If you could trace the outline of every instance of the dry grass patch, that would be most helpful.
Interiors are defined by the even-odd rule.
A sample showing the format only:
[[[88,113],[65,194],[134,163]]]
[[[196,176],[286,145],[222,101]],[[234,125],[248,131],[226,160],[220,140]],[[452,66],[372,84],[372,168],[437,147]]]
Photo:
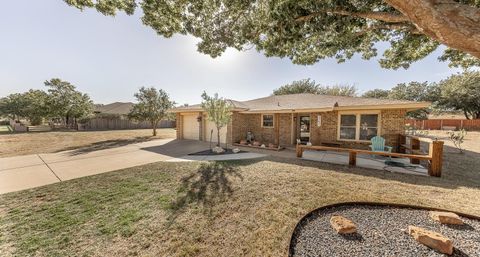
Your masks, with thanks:
[[[4,210],[0,225],[0,255],[55,256],[265,256],[285,256],[288,252],[289,239],[296,224],[303,215],[320,206],[345,201],[371,201],[405,203],[450,209],[480,215],[480,202],[479,173],[467,173],[468,179],[461,181],[448,179],[456,174],[449,174],[443,178],[424,177],[391,173],[291,159],[271,158],[252,161],[220,162],[157,163],[79,179],[0,196],[0,208]]]
[[[152,129],[124,130],[96,131],[62,131],[22,133],[18,133],[0,134],[0,157],[55,152],[80,148],[94,149],[96,150],[120,146],[132,143],[144,142],[149,140],[169,138],[175,138],[175,129],[157,129],[157,137],[152,137]]]

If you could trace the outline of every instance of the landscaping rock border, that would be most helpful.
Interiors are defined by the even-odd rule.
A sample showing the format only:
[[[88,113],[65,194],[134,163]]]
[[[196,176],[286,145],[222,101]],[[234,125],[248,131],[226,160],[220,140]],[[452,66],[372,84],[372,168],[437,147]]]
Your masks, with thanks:
[[[452,256],[480,256],[480,217],[453,211],[419,206],[399,204],[368,202],[347,202],[324,206],[314,210],[303,217],[297,224],[292,234],[289,249],[289,256],[416,256],[445,256],[419,243],[405,232],[409,225],[418,226],[438,232],[452,239],[455,248]],[[332,215],[344,215],[352,220],[358,227],[358,233],[351,235],[339,235],[330,226],[329,221]],[[430,219],[430,211],[456,212],[464,221],[465,225],[445,225]]]

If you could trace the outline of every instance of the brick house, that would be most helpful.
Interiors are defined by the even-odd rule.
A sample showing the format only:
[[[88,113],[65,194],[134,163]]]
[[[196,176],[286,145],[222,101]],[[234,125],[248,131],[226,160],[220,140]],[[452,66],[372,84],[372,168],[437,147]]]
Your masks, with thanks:
[[[364,148],[368,145],[371,137],[379,135],[385,138],[387,145],[397,146],[398,134],[404,134],[404,120],[407,111],[428,107],[431,103],[383,99],[307,94],[294,94],[290,95],[271,96],[247,101],[239,101],[229,100],[233,107],[231,123],[220,131],[221,143],[237,143],[246,138],[248,132],[252,132],[256,140],[266,145],[271,144],[283,146],[293,146],[299,138],[302,142],[310,142],[314,145],[318,145],[331,143],[343,146]],[[217,142],[216,129],[212,122],[209,122],[200,105],[193,105],[173,109],[177,116],[177,138],[207,141]]]

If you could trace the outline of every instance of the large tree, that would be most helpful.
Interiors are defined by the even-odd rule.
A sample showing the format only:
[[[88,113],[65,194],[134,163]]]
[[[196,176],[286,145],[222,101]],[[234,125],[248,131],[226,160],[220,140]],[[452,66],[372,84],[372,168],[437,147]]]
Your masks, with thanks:
[[[417,82],[413,81],[408,83],[402,83],[398,84],[390,90],[376,89],[365,92],[362,97],[378,98],[389,99],[401,100],[418,101],[427,101],[433,103],[433,108],[438,108],[438,102],[440,98],[440,90],[439,86],[435,83],[421,82]],[[432,108],[426,108],[408,112],[407,115],[408,117],[418,119],[427,119],[429,114],[432,110]]]
[[[68,126],[74,124],[77,119],[86,117],[92,113],[94,105],[87,94],[77,91],[74,85],[66,81],[63,81],[57,77],[44,83],[48,88],[49,95],[48,100],[49,114],[53,117],[57,117],[62,118],[63,122]]]
[[[18,120],[26,116],[25,108],[28,104],[24,96],[24,94],[20,93],[14,93],[0,99],[0,116],[4,116],[9,118],[13,120]]]
[[[229,46],[240,50],[248,48],[253,45],[267,56],[289,57],[296,64],[311,64],[328,57],[334,57],[340,62],[350,58],[357,52],[365,59],[369,59],[377,55],[377,42],[388,42],[389,46],[379,61],[381,66],[387,68],[407,68],[411,63],[421,59],[430,54],[442,44],[446,46],[440,60],[449,61],[452,66],[468,67],[480,64],[480,0],[371,0],[367,1],[351,0],[287,0],[283,1],[267,0],[237,1],[220,0],[216,1],[194,0],[173,1],[169,0],[117,0],[113,1],[87,0],[63,0],[68,4],[80,9],[93,8],[106,15],[115,15],[118,10],[132,15],[139,4],[143,13],[142,22],[154,29],[158,34],[168,38],[175,34],[189,34],[201,39],[197,49],[216,58]]]
[[[48,105],[50,95],[44,91],[32,89],[23,94],[24,100],[26,104],[24,107],[24,116],[30,121],[32,125],[37,125],[41,124],[44,118],[51,116],[49,111],[50,109]]]
[[[167,117],[167,111],[174,106],[174,102],[170,100],[168,94],[162,89],[158,90],[153,87],[148,88],[144,87],[141,87],[138,92],[134,94],[135,98],[137,99],[137,103],[134,104],[129,114],[129,118],[144,121],[148,121],[151,123],[153,131],[152,132],[153,136],[156,136],[157,134],[156,130],[159,122],[163,119]]]
[[[447,109],[451,109],[459,111],[462,111],[467,119],[480,119],[480,71],[468,71],[459,74],[455,74],[446,79],[441,81],[439,85],[441,91],[441,95],[439,103],[442,106]]]
[[[383,99],[388,98],[390,91],[391,90],[379,89],[375,89],[367,91],[363,94],[362,93],[362,97],[371,98],[376,98]]]
[[[342,85],[325,86],[318,84],[313,80],[309,79],[301,79],[303,80],[298,80],[282,86],[280,88],[273,90],[273,95],[278,95],[297,94],[301,93],[320,94],[325,95],[348,96],[354,96],[357,94],[357,90],[355,86],[346,84]]]
[[[273,91],[273,95],[284,95],[291,94],[308,93],[317,94],[319,91],[319,85],[317,85],[315,81],[308,78],[308,79],[297,80],[285,85],[281,86],[280,88],[276,89]]]

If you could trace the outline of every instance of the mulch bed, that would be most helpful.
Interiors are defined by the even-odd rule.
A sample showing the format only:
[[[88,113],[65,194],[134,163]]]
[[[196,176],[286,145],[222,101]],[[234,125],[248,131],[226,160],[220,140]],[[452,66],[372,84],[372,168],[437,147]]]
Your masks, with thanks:
[[[233,149],[228,149],[222,153],[216,153],[209,149],[208,150],[204,150],[199,152],[189,154],[187,155],[198,156],[202,156],[219,155],[235,154],[240,153],[247,153],[247,151],[240,150],[242,151],[235,153],[231,150]]]
[[[453,256],[480,256],[480,221],[472,218],[462,217],[465,225],[442,225],[430,219],[429,210],[389,206],[363,205],[348,204],[318,209],[305,216],[295,228],[290,245],[290,256],[396,256],[446,256],[416,242],[412,237],[402,230],[408,230],[408,226],[412,225],[438,232],[453,240],[454,250]],[[351,220],[357,225],[358,233],[347,236],[338,235],[332,228],[329,221],[333,214],[339,214]]]

